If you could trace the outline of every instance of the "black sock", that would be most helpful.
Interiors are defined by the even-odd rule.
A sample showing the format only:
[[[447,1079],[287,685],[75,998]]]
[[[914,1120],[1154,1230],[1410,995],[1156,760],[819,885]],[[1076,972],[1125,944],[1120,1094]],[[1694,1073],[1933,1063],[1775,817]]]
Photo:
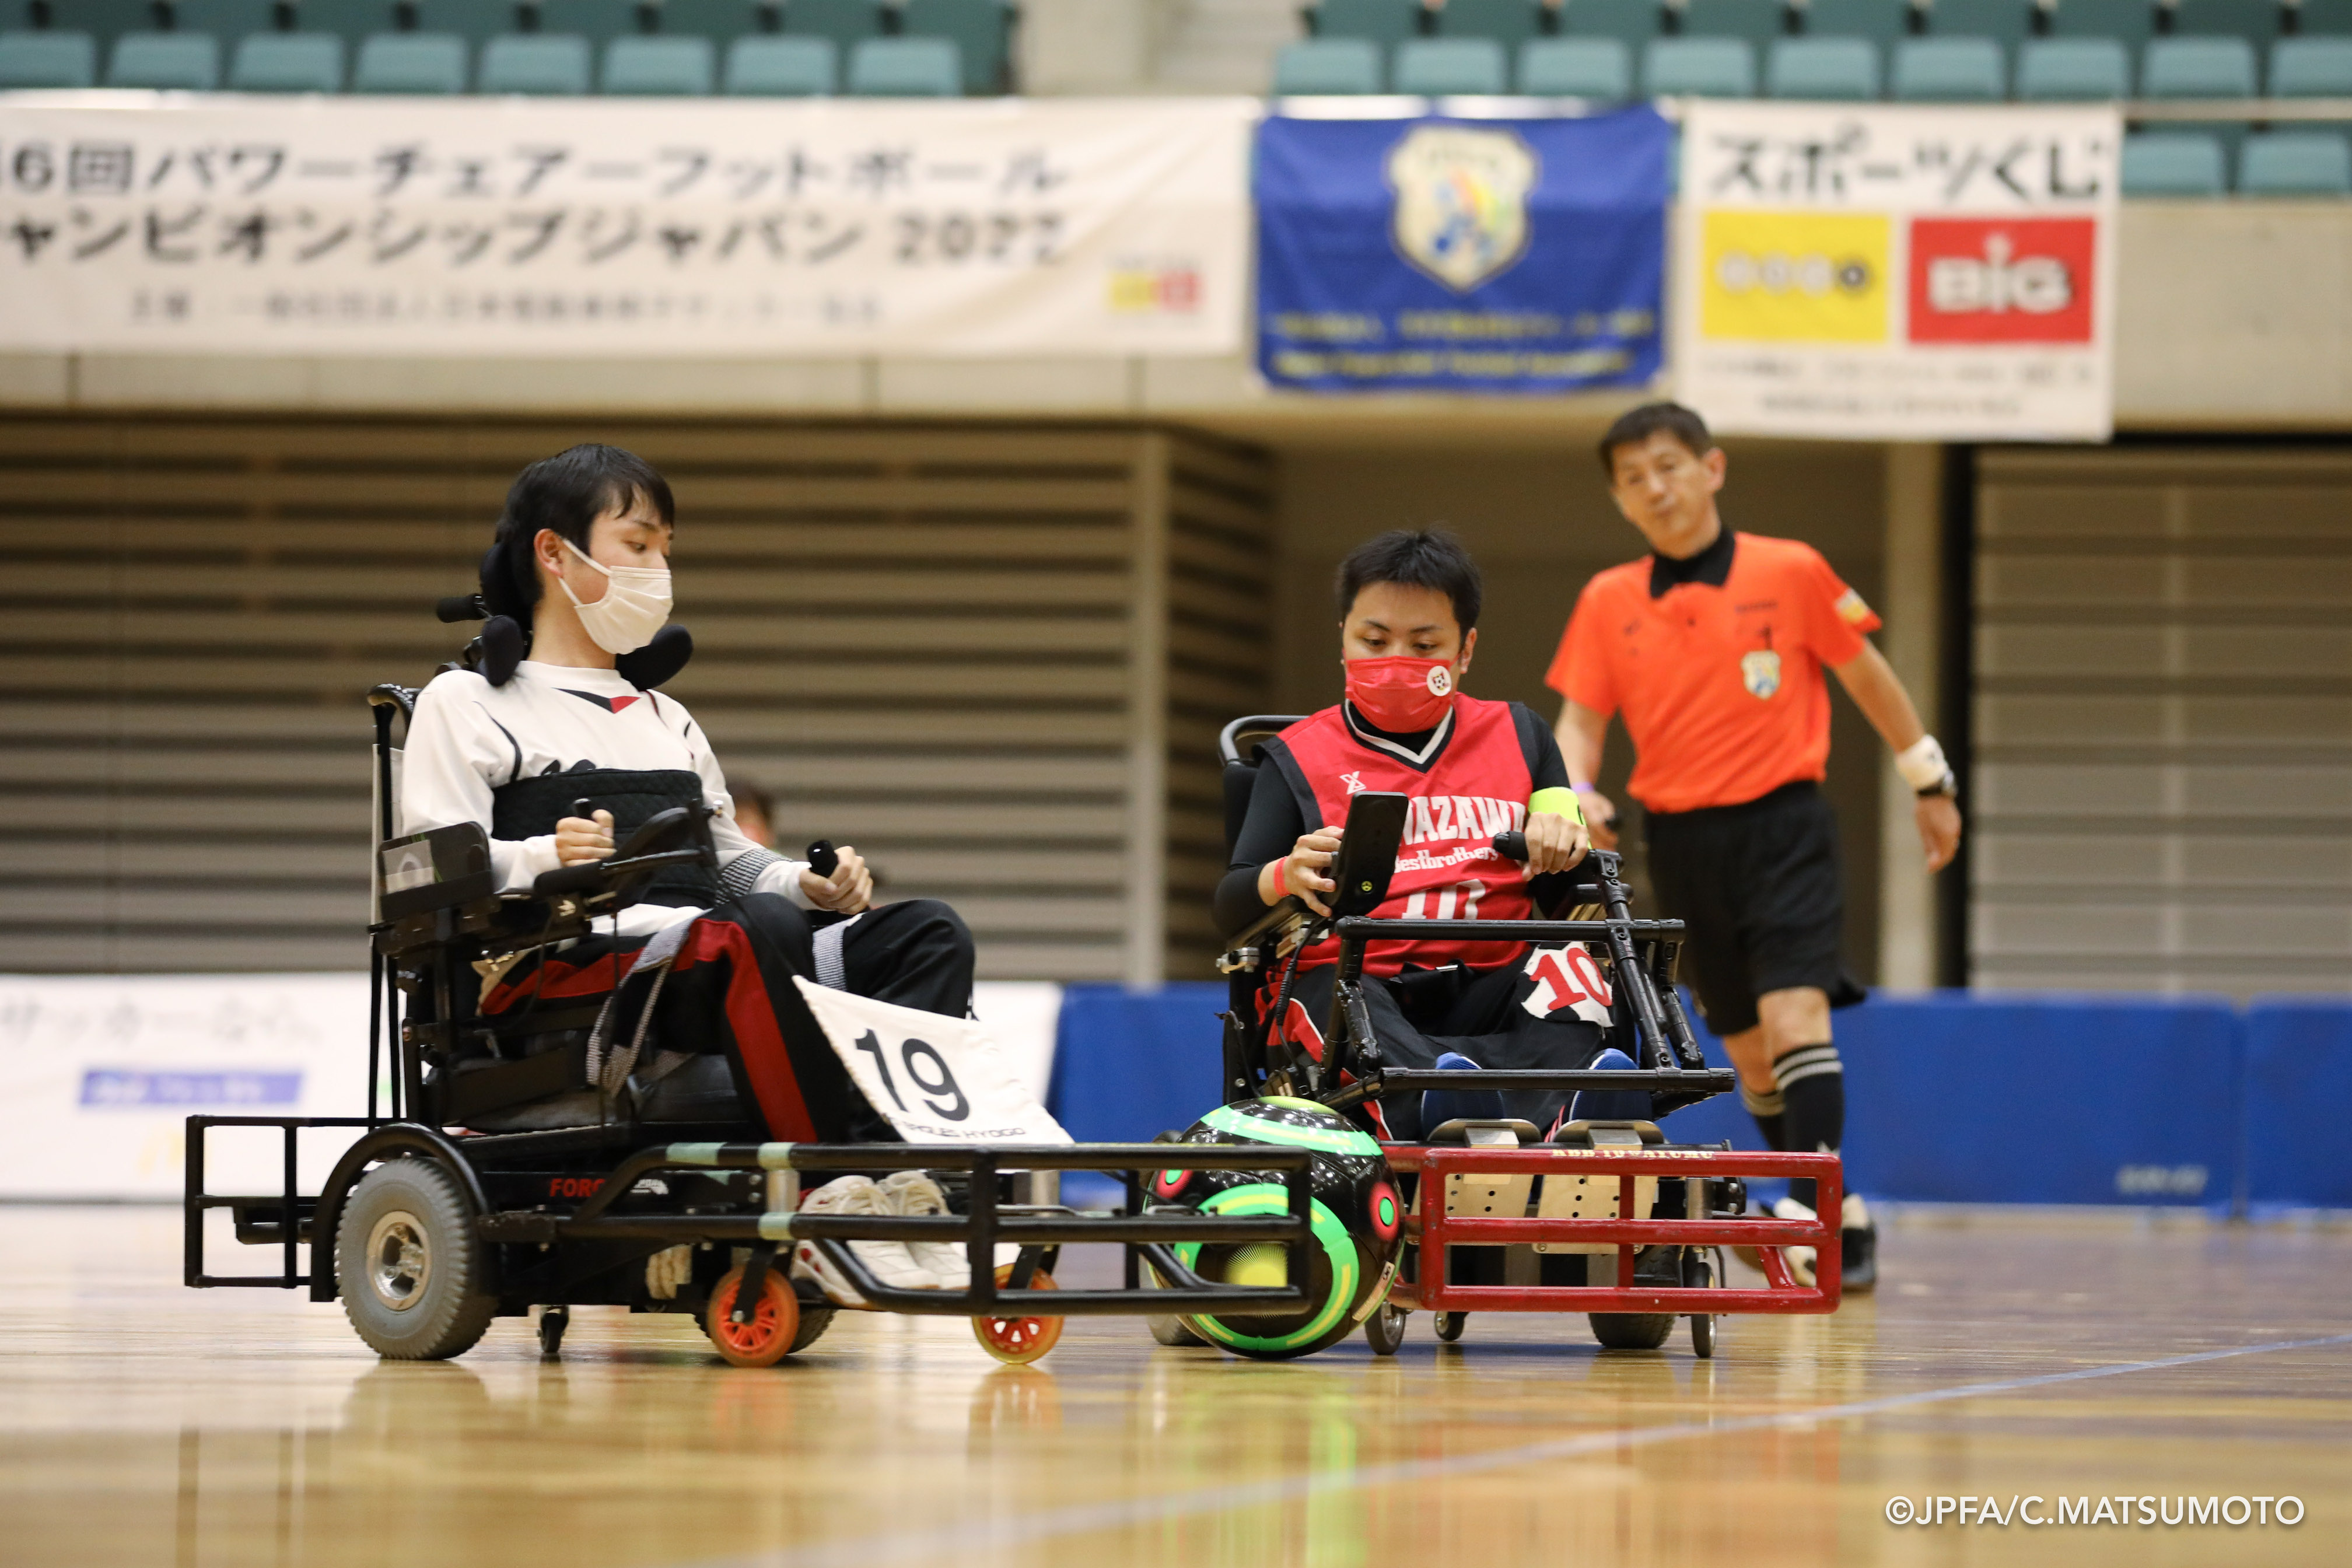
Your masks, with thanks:
[[[1834,1045],[1826,1042],[1798,1047],[1775,1061],[1775,1074],[1786,1108],[1783,1119],[1784,1146],[1794,1152],[1836,1152],[1842,1144],[1844,1111],[1842,1067]],[[1790,1183],[1790,1194],[1810,1208],[1818,1208],[1817,1184],[1811,1179],[1796,1179]]]
[[[1739,1089],[1740,1099],[1754,1121],[1768,1147],[1774,1151],[1783,1151],[1786,1147],[1784,1141],[1785,1105],[1783,1095],[1776,1089],[1768,1095],[1757,1095],[1743,1079]]]

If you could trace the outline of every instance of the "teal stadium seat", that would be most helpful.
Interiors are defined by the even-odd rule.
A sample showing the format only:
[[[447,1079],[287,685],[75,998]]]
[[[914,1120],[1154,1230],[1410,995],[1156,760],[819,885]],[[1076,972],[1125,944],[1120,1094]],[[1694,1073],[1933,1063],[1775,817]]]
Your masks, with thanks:
[[[2303,0],[2297,7],[2297,33],[2301,37],[2352,36],[2352,0]]]
[[[715,47],[709,39],[698,37],[635,35],[614,38],[605,47],[600,90],[607,96],[704,97],[711,95],[716,81]]]
[[[1675,37],[1654,40],[1645,47],[1643,62],[1643,90],[1646,96],[1684,96],[1726,98],[1753,98],[1756,92],[1756,71],[1753,47],[1742,39]]]
[[[598,48],[614,39],[645,33],[646,21],[658,13],[651,12],[642,0],[540,0],[537,31],[548,34],[581,37]]]
[[[87,89],[96,84],[98,50],[95,38],[89,33],[71,31],[13,30],[0,33],[0,89]]]
[[[1427,96],[1501,94],[1507,88],[1507,61],[1502,45],[1486,37],[1412,38],[1397,46],[1392,61],[1391,82],[1395,92]]]
[[[2051,37],[2109,38],[2117,41],[2135,52],[2155,36],[2157,20],[2154,0],[2058,0],[2049,18]]]
[[[277,30],[280,18],[276,0],[173,0],[169,6],[172,22],[170,30],[209,34],[232,47],[247,36]]]
[[[520,16],[526,7],[499,0],[410,0],[392,7],[396,30],[457,35],[466,39],[471,50],[478,53],[491,38],[506,34],[527,31]],[[338,5],[362,4],[369,8],[367,28],[371,32],[380,29],[383,7],[371,0],[326,0]],[[306,6],[318,6],[323,0],[302,0]],[[311,25],[324,25],[314,19]]]
[[[1541,0],[1446,0],[1435,15],[1435,33],[1442,37],[1471,37],[1491,39],[1509,50],[1515,50],[1543,32],[1545,8]]]
[[[1859,37],[1868,39],[1884,50],[1908,35],[1913,8],[1909,0],[1810,0],[1800,9],[1803,36],[1822,37]]]
[[[346,46],[338,34],[320,32],[268,32],[249,35],[237,43],[232,54],[227,84],[231,90],[267,93],[340,93],[345,84]]]
[[[2140,94],[2147,99],[2249,99],[2258,96],[2255,56],[2252,47],[2240,38],[2205,37],[2160,37],[2150,42],[2143,52],[2140,82]]]
[[[727,49],[721,89],[728,96],[789,98],[828,97],[838,91],[838,48],[829,38],[754,34],[737,38]]]
[[[127,32],[117,40],[105,80],[108,87],[209,91],[217,89],[220,74],[219,46],[211,34],[175,32]]]
[[[2174,37],[2232,37],[2247,42],[2259,55],[2265,54],[2280,32],[2281,15],[2277,0],[2179,0],[2174,7],[2170,35]]]
[[[1378,94],[1385,89],[1381,46],[1368,39],[1316,37],[1288,44],[1276,52],[1272,91],[1278,96],[1347,96]]]
[[[2021,101],[2048,102],[2120,100],[2130,96],[2130,58],[2123,44],[2111,38],[2030,38],[2020,52],[2016,94]]]
[[[1570,37],[1611,37],[1622,41],[1635,54],[1663,31],[1663,16],[1658,0],[1567,0],[1559,16],[1559,31]]]
[[[1322,0],[1307,14],[1311,35],[1318,39],[1364,39],[1385,47],[1420,35],[1423,9],[1419,0]]]
[[[478,63],[477,90],[485,95],[584,96],[590,91],[591,53],[588,39],[572,34],[507,34],[494,37],[483,46]]]
[[[861,41],[881,37],[887,30],[885,7],[881,0],[786,0],[782,15],[782,31],[788,34],[825,37],[833,41],[845,54]]]
[[[962,74],[959,50],[951,41],[935,38],[885,37],[864,40],[851,47],[845,86],[850,96],[877,98],[954,98],[961,95]]]
[[[2008,62],[2017,48],[2032,32],[2034,12],[2033,0],[1934,0],[1926,12],[1926,35],[1931,38],[1990,40],[1999,47],[2005,79]]]
[[[1882,95],[1881,65],[1877,47],[1868,39],[1858,37],[1797,37],[1774,40],[1766,55],[1765,90],[1769,98],[1809,101],[1874,101]]]
[[[2279,98],[2352,97],[2352,37],[2297,37],[2282,39],[2272,47],[2269,77],[2270,94]]]
[[[2002,46],[1990,37],[1906,37],[1895,46],[1891,72],[1891,96],[1899,102],[2002,102],[2008,94]]]
[[[1759,50],[1787,31],[1787,12],[1780,0],[1686,0],[1680,13],[1678,35],[1686,37],[1731,37],[1744,39]]]
[[[1621,38],[1597,37],[1550,37],[1529,40],[1518,52],[1517,90],[1531,96],[1573,98],[1605,103],[1627,102],[1633,96],[1632,51]]]
[[[971,95],[1001,93],[1010,87],[1010,40],[1013,13],[1004,0],[907,0],[900,13],[899,30],[902,36],[945,38],[956,44],[961,62],[964,91]]]
[[[351,90],[359,94],[438,96],[463,94],[467,86],[468,44],[463,37],[451,33],[403,32],[374,34],[361,43],[353,69]]]
[[[2352,145],[2341,132],[2299,131],[2265,132],[2248,136],[2241,150],[2237,192],[2242,196],[2311,198],[2352,196]]]
[[[766,23],[757,0],[661,0],[658,19],[659,31],[666,35],[709,37],[722,52],[737,38],[766,32]]]
[[[2214,197],[2225,195],[2224,157],[2221,139],[2206,132],[2162,132],[2128,134],[2121,153],[2121,193],[2127,197]]]
[[[93,37],[100,59],[110,59],[113,45],[124,34],[157,29],[160,21],[153,0],[51,0],[46,22],[32,14],[30,4],[12,5],[12,13],[35,27],[83,32]]]

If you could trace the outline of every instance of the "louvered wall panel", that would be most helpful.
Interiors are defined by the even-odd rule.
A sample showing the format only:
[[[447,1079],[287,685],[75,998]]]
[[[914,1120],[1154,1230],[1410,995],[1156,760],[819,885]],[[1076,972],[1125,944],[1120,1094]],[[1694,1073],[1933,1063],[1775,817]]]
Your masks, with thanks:
[[[528,460],[589,437],[632,447],[664,468],[680,500],[678,617],[696,631],[698,658],[670,689],[694,708],[731,774],[774,790],[785,835],[859,843],[881,870],[887,897],[947,897],[974,926],[986,976],[1149,979],[1162,955],[1133,936],[1135,900],[1168,898],[1151,856],[1139,883],[1136,837],[1184,819],[1139,790],[1132,758],[1164,744],[1166,668],[1139,666],[1165,616],[1184,650],[1230,686],[1257,666],[1227,645],[1264,632],[1248,552],[1263,552],[1264,466],[1248,455],[1135,431],[724,424],[13,419],[0,423],[0,535],[15,569],[0,589],[7,689],[0,699],[0,969],[345,969],[362,963],[367,686],[387,679],[420,685],[464,638],[429,616],[433,597],[467,589],[511,475]],[[1138,561],[1154,538],[1225,562],[1195,594],[1192,563]],[[1198,647],[1196,602],[1229,595]]]
[[[2228,447],[1987,454],[1979,470],[1972,975],[1990,987],[2253,992],[2352,990],[2352,450]]]

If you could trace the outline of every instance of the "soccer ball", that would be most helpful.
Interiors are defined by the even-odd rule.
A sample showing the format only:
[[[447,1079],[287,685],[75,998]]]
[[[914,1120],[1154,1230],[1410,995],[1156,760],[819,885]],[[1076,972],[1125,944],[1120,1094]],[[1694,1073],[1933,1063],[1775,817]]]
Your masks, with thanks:
[[[1308,1293],[1313,1305],[1302,1312],[1277,1317],[1186,1317],[1186,1325],[1206,1341],[1252,1359],[1285,1359],[1313,1353],[1340,1341],[1384,1300],[1392,1278],[1402,1226],[1402,1208],[1378,1143],[1339,1114],[1308,1100],[1269,1097],[1216,1108],[1181,1135],[1179,1143],[1227,1145],[1258,1143],[1310,1149],[1311,1215],[1315,1238]],[[1288,1196],[1280,1173],[1168,1169],[1160,1172],[1150,1189],[1158,1202],[1183,1204],[1205,1214],[1250,1215],[1286,1214]],[[1286,1253],[1277,1243],[1213,1244],[1190,1242],[1172,1247],[1178,1259],[1202,1279],[1237,1285],[1277,1287],[1288,1282]]]

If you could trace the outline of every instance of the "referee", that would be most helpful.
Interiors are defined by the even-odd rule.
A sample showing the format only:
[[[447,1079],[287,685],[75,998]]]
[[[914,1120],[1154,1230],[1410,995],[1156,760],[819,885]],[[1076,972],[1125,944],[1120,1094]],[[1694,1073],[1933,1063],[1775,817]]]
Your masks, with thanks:
[[[1835,818],[1820,791],[1830,743],[1826,665],[1895,754],[1895,767],[1916,792],[1916,818],[1931,873],[1951,862],[1962,831],[1953,774],[1897,678],[1867,637],[1880,620],[1808,544],[1727,530],[1717,512],[1727,461],[1693,410],[1663,402],[1627,412],[1602,437],[1599,453],[1617,507],[1651,544],[1649,556],[1598,574],[1583,589],[1546,680],[1564,700],[1557,737],[1596,846],[1613,847],[1615,809],[1595,786],[1611,716],[1622,713],[1638,755],[1629,789],[1644,808],[1650,869],[1661,914],[1687,922],[1688,977],[1704,1013],[1738,1070],[1742,1100],[1772,1149],[1835,1152],[1843,1133],[1843,1079],[1829,1013],[1864,995],[1840,963],[1841,889]],[[1861,1197],[1849,1193],[1842,1213],[1844,1288],[1867,1290],[1875,1283],[1875,1233]],[[1818,1196],[1810,1181],[1792,1182],[1777,1212],[1811,1215]],[[1790,1248],[1791,1267],[1810,1281],[1812,1258]]]

